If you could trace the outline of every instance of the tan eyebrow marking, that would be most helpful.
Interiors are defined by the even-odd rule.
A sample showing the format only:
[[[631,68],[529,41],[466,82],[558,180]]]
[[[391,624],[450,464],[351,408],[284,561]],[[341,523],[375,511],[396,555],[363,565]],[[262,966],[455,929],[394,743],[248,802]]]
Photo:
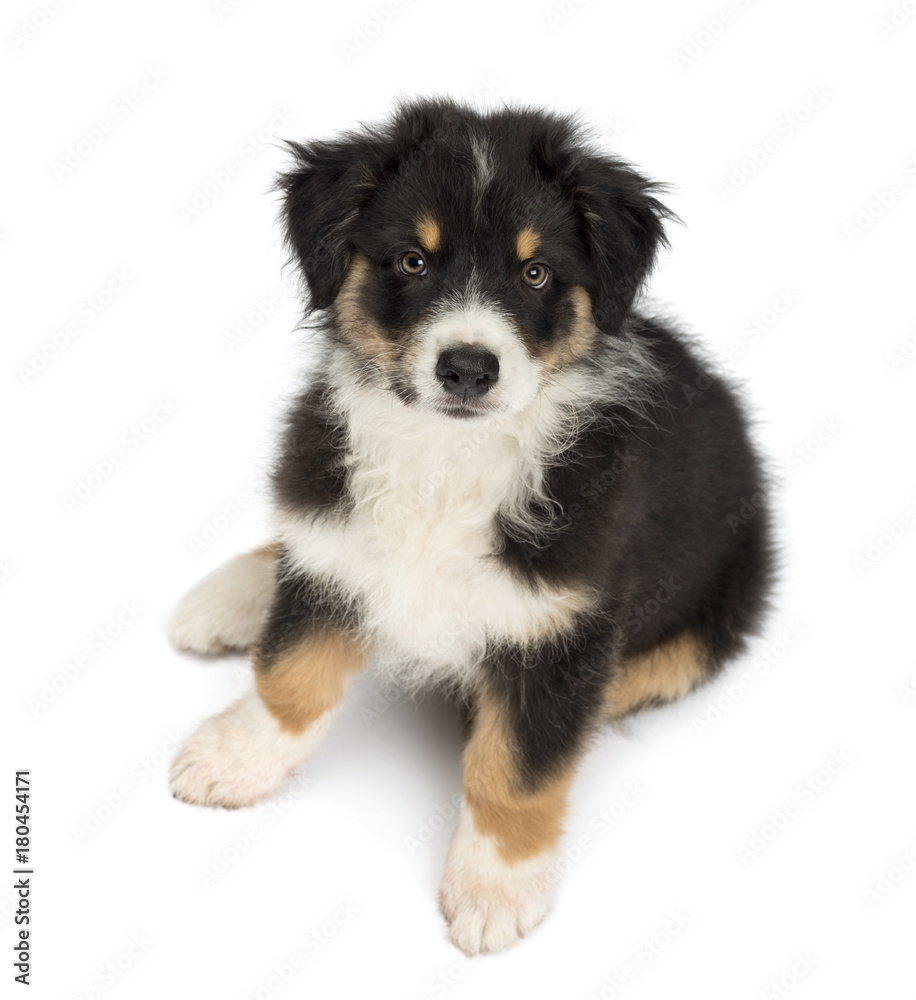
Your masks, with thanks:
[[[441,238],[441,232],[439,224],[429,215],[425,215],[418,220],[416,224],[417,232],[420,243],[423,248],[429,252],[433,252],[438,248]]]
[[[540,236],[531,225],[527,225],[519,232],[516,243],[516,253],[520,261],[525,261],[533,257],[540,244]]]

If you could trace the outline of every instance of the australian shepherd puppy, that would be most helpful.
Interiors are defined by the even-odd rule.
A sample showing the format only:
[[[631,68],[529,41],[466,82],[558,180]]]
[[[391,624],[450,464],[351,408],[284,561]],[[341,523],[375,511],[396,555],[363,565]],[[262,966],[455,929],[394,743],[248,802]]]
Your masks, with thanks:
[[[556,853],[575,767],[601,722],[677,699],[708,679],[741,648],[763,610],[771,570],[764,482],[735,396],[668,324],[635,312],[634,301],[665,239],[659,188],[620,159],[594,148],[571,118],[529,109],[474,110],[440,100],[403,104],[386,124],[292,147],[296,162],[280,181],[286,232],[322,335],[319,372],[291,408],[273,477],[275,541],[214,571],[182,600],[171,626],[178,647],[203,653],[250,649],[257,683],[238,703],[203,723],[181,750],[171,770],[172,791],[182,801],[241,808],[272,792],[313,750],[340,706],[349,681],[370,661],[405,689],[448,688],[469,706],[462,803],[439,895],[452,941],[469,954],[506,948],[542,920],[549,907]]]

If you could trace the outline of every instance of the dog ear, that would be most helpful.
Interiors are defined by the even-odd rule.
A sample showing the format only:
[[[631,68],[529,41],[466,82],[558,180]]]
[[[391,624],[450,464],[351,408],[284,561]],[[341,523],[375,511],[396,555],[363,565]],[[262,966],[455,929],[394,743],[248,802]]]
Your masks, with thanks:
[[[644,177],[625,161],[607,155],[590,155],[577,162],[574,169],[574,196],[582,216],[586,245],[596,271],[597,284],[594,308],[595,321],[599,328],[610,335],[619,333],[631,311],[637,293],[653,267],[659,250],[668,245],[663,222],[678,218],[654,196],[664,190],[663,186]]]
[[[296,160],[295,167],[278,178],[277,188],[285,194],[281,211],[287,243],[293,253],[308,287],[310,311],[325,309],[333,303],[346,275],[351,257],[350,229],[375,187],[372,165],[374,157],[368,140],[356,135],[336,141],[319,141],[306,144],[287,142]]]

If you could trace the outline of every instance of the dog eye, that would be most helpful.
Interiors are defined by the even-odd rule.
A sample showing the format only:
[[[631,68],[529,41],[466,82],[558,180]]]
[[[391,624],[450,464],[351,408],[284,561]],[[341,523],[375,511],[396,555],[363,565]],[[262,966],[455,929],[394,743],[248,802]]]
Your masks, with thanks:
[[[522,276],[525,283],[530,287],[534,289],[542,289],[546,287],[550,278],[550,272],[546,265],[539,263],[530,263],[525,266]]]
[[[411,276],[421,276],[426,274],[428,269],[425,260],[418,252],[413,251],[409,251],[401,254],[397,261],[397,266],[401,273]]]

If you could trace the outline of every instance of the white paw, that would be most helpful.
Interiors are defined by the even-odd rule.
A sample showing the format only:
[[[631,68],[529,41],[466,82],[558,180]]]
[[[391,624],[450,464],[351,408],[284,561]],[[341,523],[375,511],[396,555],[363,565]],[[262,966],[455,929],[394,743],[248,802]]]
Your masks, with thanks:
[[[256,691],[252,691],[223,713],[206,720],[182,746],[170,769],[170,787],[174,796],[186,802],[214,807],[235,808],[248,806],[279,788],[286,776],[312,752],[332,713],[327,713],[310,726],[302,735],[293,736],[283,731],[264,705]]]
[[[259,551],[237,555],[205,577],[183,597],[173,615],[168,628],[169,637],[177,648],[202,654],[214,654],[247,649],[257,640],[265,623],[275,592],[275,557],[268,551]]]
[[[513,864],[506,863],[500,856],[492,838],[480,834],[474,829],[469,808],[463,806],[460,820],[450,848],[439,896],[441,910],[447,921],[450,940],[469,956],[504,949],[514,944],[542,921],[550,909],[553,885],[552,871],[553,851]]]

